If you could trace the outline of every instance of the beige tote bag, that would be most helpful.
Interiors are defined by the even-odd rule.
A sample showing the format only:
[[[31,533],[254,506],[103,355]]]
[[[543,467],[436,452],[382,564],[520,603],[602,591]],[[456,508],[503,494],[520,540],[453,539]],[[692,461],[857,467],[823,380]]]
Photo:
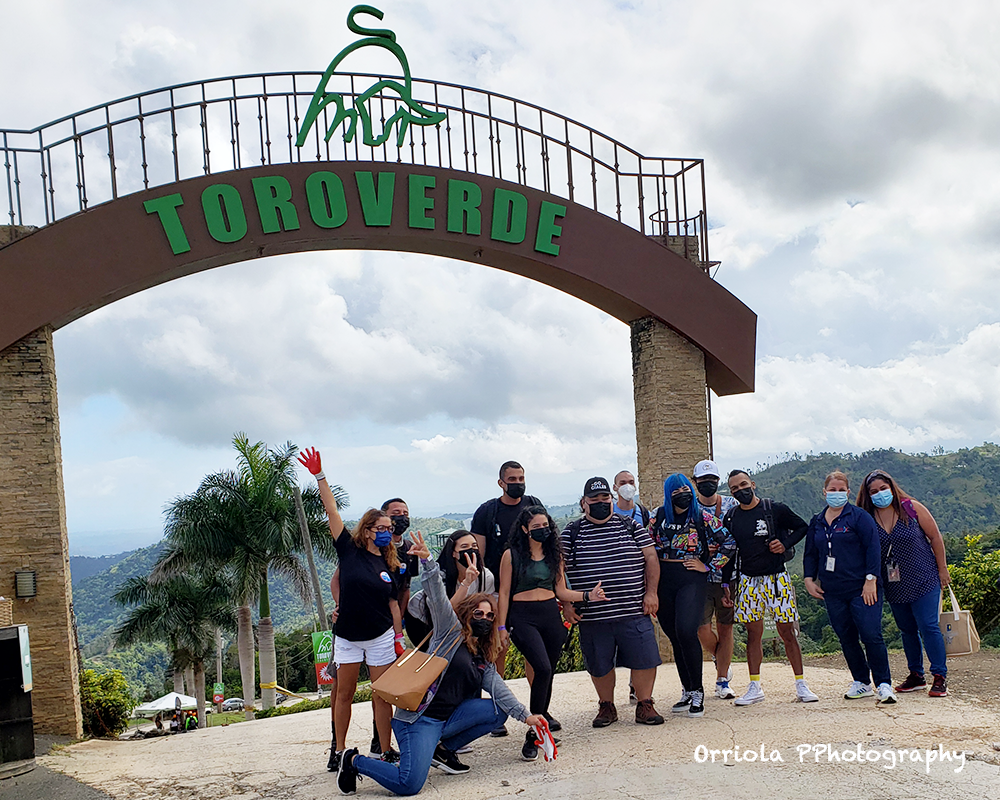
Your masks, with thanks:
[[[952,607],[952,611],[943,611],[943,592],[939,606],[939,623],[948,656],[957,656],[973,654],[980,650],[980,638],[970,611],[960,609],[956,595],[950,585],[948,589]]]

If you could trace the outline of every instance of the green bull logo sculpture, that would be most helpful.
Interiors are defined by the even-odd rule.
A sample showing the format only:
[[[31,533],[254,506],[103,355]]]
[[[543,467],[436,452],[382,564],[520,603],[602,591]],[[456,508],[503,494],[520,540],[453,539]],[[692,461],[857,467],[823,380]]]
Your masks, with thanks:
[[[353,32],[366,37],[347,46],[333,59],[319,82],[301,126],[296,142],[297,147],[303,147],[311,129],[320,115],[330,106],[336,106],[333,119],[325,134],[325,141],[329,141],[341,123],[348,122],[344,139],[348,144],[354,139],[360,118],[362,131],[362,140],[365,145],[377,147],[388,141],[395,126],[397,130],[396,146],[402,146],[409,125],[435,125],[445,120],[446,113],[430,111],[412,98],[412,80],[406,55],[395,40],[395,34],[392,30],[364,28],[355,21],[356,15],[364,13],[383,20],[383,12],[369,5],[357,5],[348,12],[347,26]],[[379,80],[359,95],[351,108],[346,97],[338,92],[327,92],[327,86],[338,67],[349,54],[363,47],[381,47],[395,55],[401,67],[403,83],[387,79]],[[374,135],[368,101],[384,92],[391,92],[398,95],[396,110],[386,121],[381,135]]]

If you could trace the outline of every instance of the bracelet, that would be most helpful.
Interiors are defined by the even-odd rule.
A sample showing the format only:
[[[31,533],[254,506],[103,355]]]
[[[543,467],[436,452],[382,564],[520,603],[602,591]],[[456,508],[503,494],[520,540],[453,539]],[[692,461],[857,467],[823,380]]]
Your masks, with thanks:
[[[499,631],[505,631],[507,630],[505,625],[501,625],[497,627],[498,632]]]
[[[722,583],[721,585],[723,589],[727,588],[730,588],[730,584],[728,583]]]
[[[589,591],[583,591],[582,594],[582,598],[583,602],[589,602]]]
[[[314,477],[317,481],[317,482],[321,480],[326,480],[326,478],[325,473],[321,470],[320,472],[316,473]]]
[[[394,639],[396,640],[394,641],[403,641],[404,637],[402,633],[395,635]]]

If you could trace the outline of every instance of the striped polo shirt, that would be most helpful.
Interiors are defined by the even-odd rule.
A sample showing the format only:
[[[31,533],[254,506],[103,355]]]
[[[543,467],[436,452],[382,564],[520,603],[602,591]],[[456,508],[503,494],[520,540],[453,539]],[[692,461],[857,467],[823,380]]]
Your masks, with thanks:
[[[577,591],[592,590],[600,580],[608,599],[576,605],[584,621],[604,621],[642,615],[645,587],[645,559],[642,548],[653,548],[653,542],[645,528],[630,519],[614,514],[606,523],[596,524],[584,518],[570,524],[562,534],[562,541],[565,557],[565,573],[568,584]],[[572,529],[578,526],[580,530],[573,543]]]

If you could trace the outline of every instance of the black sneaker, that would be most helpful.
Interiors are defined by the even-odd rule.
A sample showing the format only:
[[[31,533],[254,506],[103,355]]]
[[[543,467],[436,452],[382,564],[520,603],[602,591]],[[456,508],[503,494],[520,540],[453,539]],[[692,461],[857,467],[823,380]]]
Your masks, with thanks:
[[[400,753],[391,748],[390,749],[380,754],[380,759],[384,762],[392,764],[398,764],[400,760]]]
[[[462,774],[469,771],[470,767],[464,763],[460,762],[455,752],[449,750],[439,743],[436,748],[430,765],[448,774]]]
[[[700,717],[704,715],[704,690],[695,690],[690,693],[690,705],[687,712],[689,717]]]
[[[525,740],[521,750],[521,756],[523,761],[536,761],[538,754],[538,747],[535,741],[535,734],[533,729],[529,729],[526,735]]]
[[[681,699],[671,707],[671,711],[674,713],[682,713],[688,711],[691,704],[691,697],[689,692],[683,689]]]
[[[370,744],[369,755],[374,758],[380,758],[382,753],[381,743],[378,734],[375,732]]]
[[[346,750],[342,753],[339,771],[337,777],[337,783],[339,791],[345,795],[352,795],[356,793],[357,787],[357,783],[360,777],[353,763],[354,757],[358,755],[358,751],[355,747]]]
[[[327,771],[335,773],[339,771],[341,760],[341,753],[336,750],[335,744],[331,746],[330,753],[330,757],[327,766]]]
[[[504,737],[508,735],[508,732],[505,725],[501,725],[490,732],[490,736],[496,738]]]
[[[547,712],[544,712],[542,716],[546,719],[550,732],[556,732],[562,729],[561,723],[553,717]]]
[[[911,671],[906,679],[900,684],[895,687],[895,691],[901,693],[913,692],[922,689],[926,688],[927,684],[924,675],[917,673]]]

